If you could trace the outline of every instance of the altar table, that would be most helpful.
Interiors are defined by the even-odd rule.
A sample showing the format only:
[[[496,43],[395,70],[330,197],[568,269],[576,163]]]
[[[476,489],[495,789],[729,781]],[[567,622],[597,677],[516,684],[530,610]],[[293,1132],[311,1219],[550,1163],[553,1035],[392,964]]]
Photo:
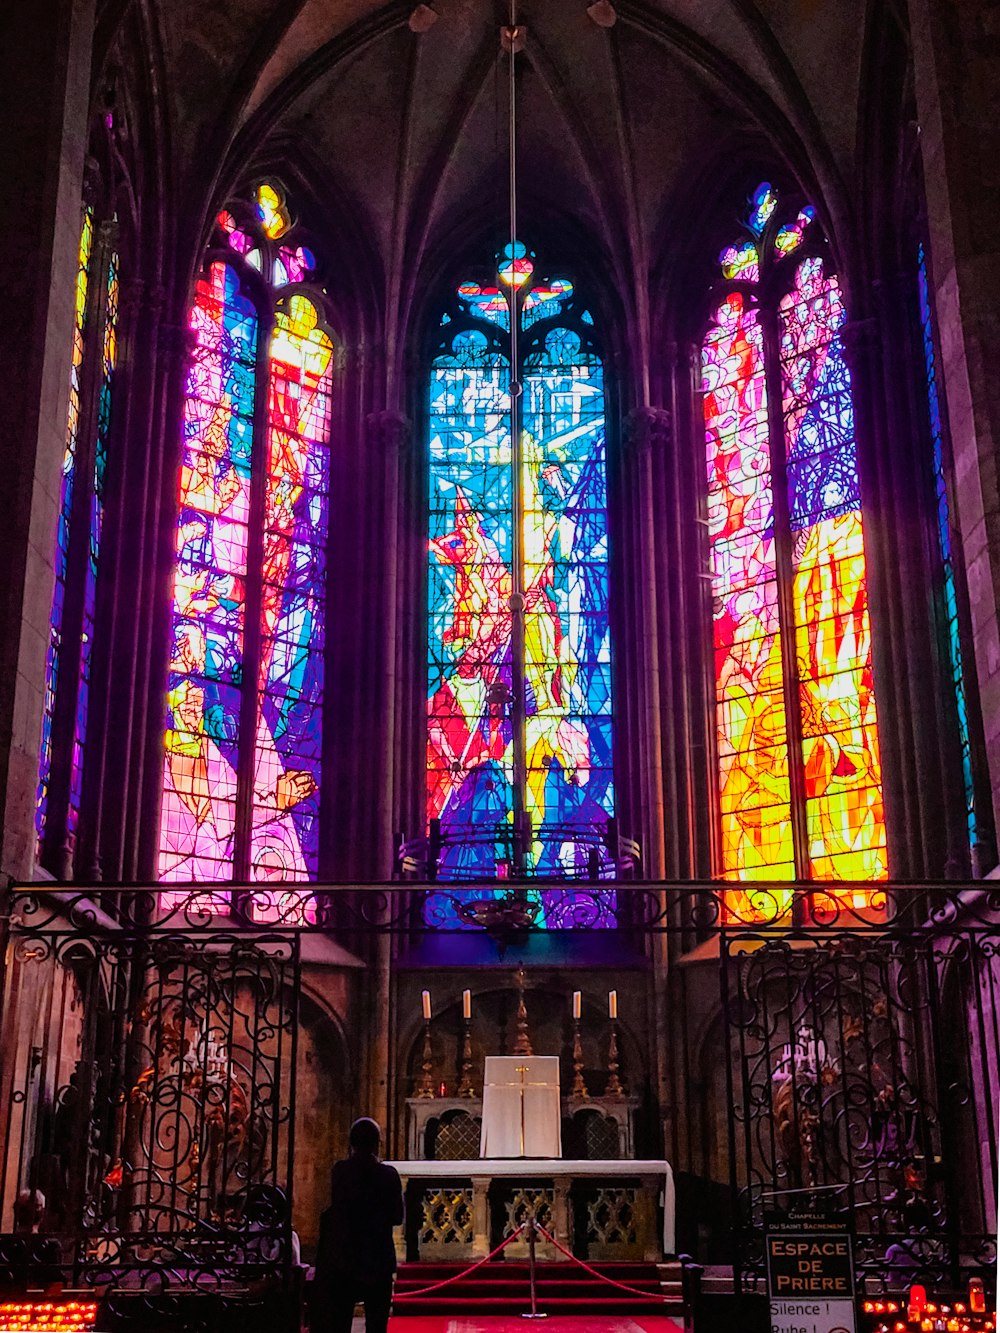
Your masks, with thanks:
[[[582,1229],[590,1238],[587,1257],[591,1259],[629,1259],[653,1261],[675,1252],[675,1194],[672,1167],[663,1159],[566,1160],[568,1159],[514,1159],[418,1160],[392,1162],[401,1177],[410,1213],[419,1206],[421,1217],[409,1216],[403,1233],[397,1233],[397,1256],[434,1262],[484,1258],[496,1244],[497,1237],[508,1234],[531,1201],[540,1201],[547,1212],[546,1229],[570,1251]],[[542,1258],[560,1261],[565,1257],[546,1242],[539,1251]],[[503,1252],[512,1259],[523,1257],[525,1242],[518,1240]],[[658,1204],[663,1210],[662,1232],[655,1225]],[[510,1186],[501,1202],[506,1215],[498,1211],[506,1180]]]

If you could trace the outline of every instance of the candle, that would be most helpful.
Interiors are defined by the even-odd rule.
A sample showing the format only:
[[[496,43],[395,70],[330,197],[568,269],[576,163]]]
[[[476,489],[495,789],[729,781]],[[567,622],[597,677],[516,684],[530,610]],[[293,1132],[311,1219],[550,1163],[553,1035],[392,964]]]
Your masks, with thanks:
[[[429,990],[425,989],[422,992],[422,1013],[425,1021],[429,1021],[431,1017],[431,999]]]
[[[581,991],[578,990],[573,992],[572,1002],[573,1006],[572,1012],[574,1021],[581,1019],[581,1012],[582,996]]]
[[[616,1021],[618,1017],[617,990],[612,990],[608,992],[609,1012],[609,1018]]]
[[[463,1018],[467,1020],[471,1019],[471,992],[468,988],[463,991]]]

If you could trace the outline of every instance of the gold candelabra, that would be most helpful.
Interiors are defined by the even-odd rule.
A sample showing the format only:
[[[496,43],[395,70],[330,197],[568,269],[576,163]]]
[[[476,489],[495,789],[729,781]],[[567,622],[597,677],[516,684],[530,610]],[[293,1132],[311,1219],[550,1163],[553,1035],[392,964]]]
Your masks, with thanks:
[[[471,1019],[467,1018],[464,1021],[464,1034],[463,1038],[461,1072],[460,1078],[457,1088],[457,1096],[472,1098],[476,1095],[472,1080]]]
[[[574,1078],[571,1090],[572,1097],[585,1099],[590,1096],[583,1077],[583,1053],[579,1018],[574,1018],[573,1057]]]
[[[517,974],[518,1005],[517,1012],[517,1035],[513,1054],[520,1056],[532,1056],[533,1052],[528,1027],[528,1020],[524,997],[525,985],[525,975],[523,967],[519,967]]]
[[[421,1069],[422,1071],[416,1094],[418,1098],[435,1098],[435,1093],[432,1078],[433,1059],[431,1041],[431,1027],[429,1018],[424,1020],[424,1032]]]
[[[618,1097],[625,1097],[625,1090],[619,1078],[619,1069],[617,1031],[617,1022],[612,1019],[611,1024],[608,1060],[609,1076],[606,1090],[607,1096]]]

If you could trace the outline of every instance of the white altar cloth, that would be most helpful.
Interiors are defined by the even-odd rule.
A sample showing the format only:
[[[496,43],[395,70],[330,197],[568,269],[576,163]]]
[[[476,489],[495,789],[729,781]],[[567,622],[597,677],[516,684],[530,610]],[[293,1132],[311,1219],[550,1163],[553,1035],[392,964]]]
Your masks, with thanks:
[[[515,1177],[523,1179],[594,1178],[661,1176],[664,1182],[661,1199],[663,1208],[663,1253],[670,1256],[676,1252],[676,1200],[672,1169],[668,1161],[656,1159],[607,1159],[603,1160],[561,1159],[546,1160],[514,1158],[510,1159],[426,1160],[398,1161],[391,1162],[402,1178],[447,1179],[469,1179],[475,1177]]]
[[[481,1158],[499,1159],[523,1157],[553,1159],[561,1156],[561,1110],[559,1080],[559,1058],[554,1056],[487,1056],[485,1062],[480,1153]]]

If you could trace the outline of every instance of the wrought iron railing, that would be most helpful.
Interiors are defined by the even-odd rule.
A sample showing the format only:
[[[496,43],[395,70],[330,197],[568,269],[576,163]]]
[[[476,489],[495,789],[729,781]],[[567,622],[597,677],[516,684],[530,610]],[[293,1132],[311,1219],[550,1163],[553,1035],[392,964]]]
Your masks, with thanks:
[[[22,1268],[30,1231],[37,1271],[58,1269],[66,1280],[129,1292],[216,1293],[224,1300],[244,1299],[264,1282],[291,1292],[295,1284],[291,1194],[295,1173],[296,1068],[304,936],[327,933],[348,943],[382,931],[414,936],[470,929],[427,913],[427,897],[453,898],[456,912],[477,886],[440,884],[286,885],[282,890],[201,886],[16,888],[8,895],[2,1022],[0,1232],[15,1233]],[[715,1228],[745,1287],[759,1284],[761,1210],[791,1192],[839,1185],[856,1222],[859,1276],[887,1288],[918,1271],[947,1282],[989,1264],[995,1255],[997,1146],[995,1095],[1000,1073],[1000,885],[968,884],[738,886],[618,882],[613,885],[619,933],[634,941],[661,935],[692,967],[671,970],[663,1000],[674,1050],[674,1102],[693,1116],[714,1117],[724,1140],[722,1168],[666,1143],[678,1172],[711,1177],[728,1192],[731,1229]],[[580,909],[577,930],[586,930],[588,894],[595,914],[607,908],[608,881],[563,885]],[[703,1041],[709,999],[718,1012],[718,1042],[695,1070],[694,1043]],[[722,1079],[718,1096],[697,1102],[691,1084]],[[540,886],[502,885],[515,904]]]

